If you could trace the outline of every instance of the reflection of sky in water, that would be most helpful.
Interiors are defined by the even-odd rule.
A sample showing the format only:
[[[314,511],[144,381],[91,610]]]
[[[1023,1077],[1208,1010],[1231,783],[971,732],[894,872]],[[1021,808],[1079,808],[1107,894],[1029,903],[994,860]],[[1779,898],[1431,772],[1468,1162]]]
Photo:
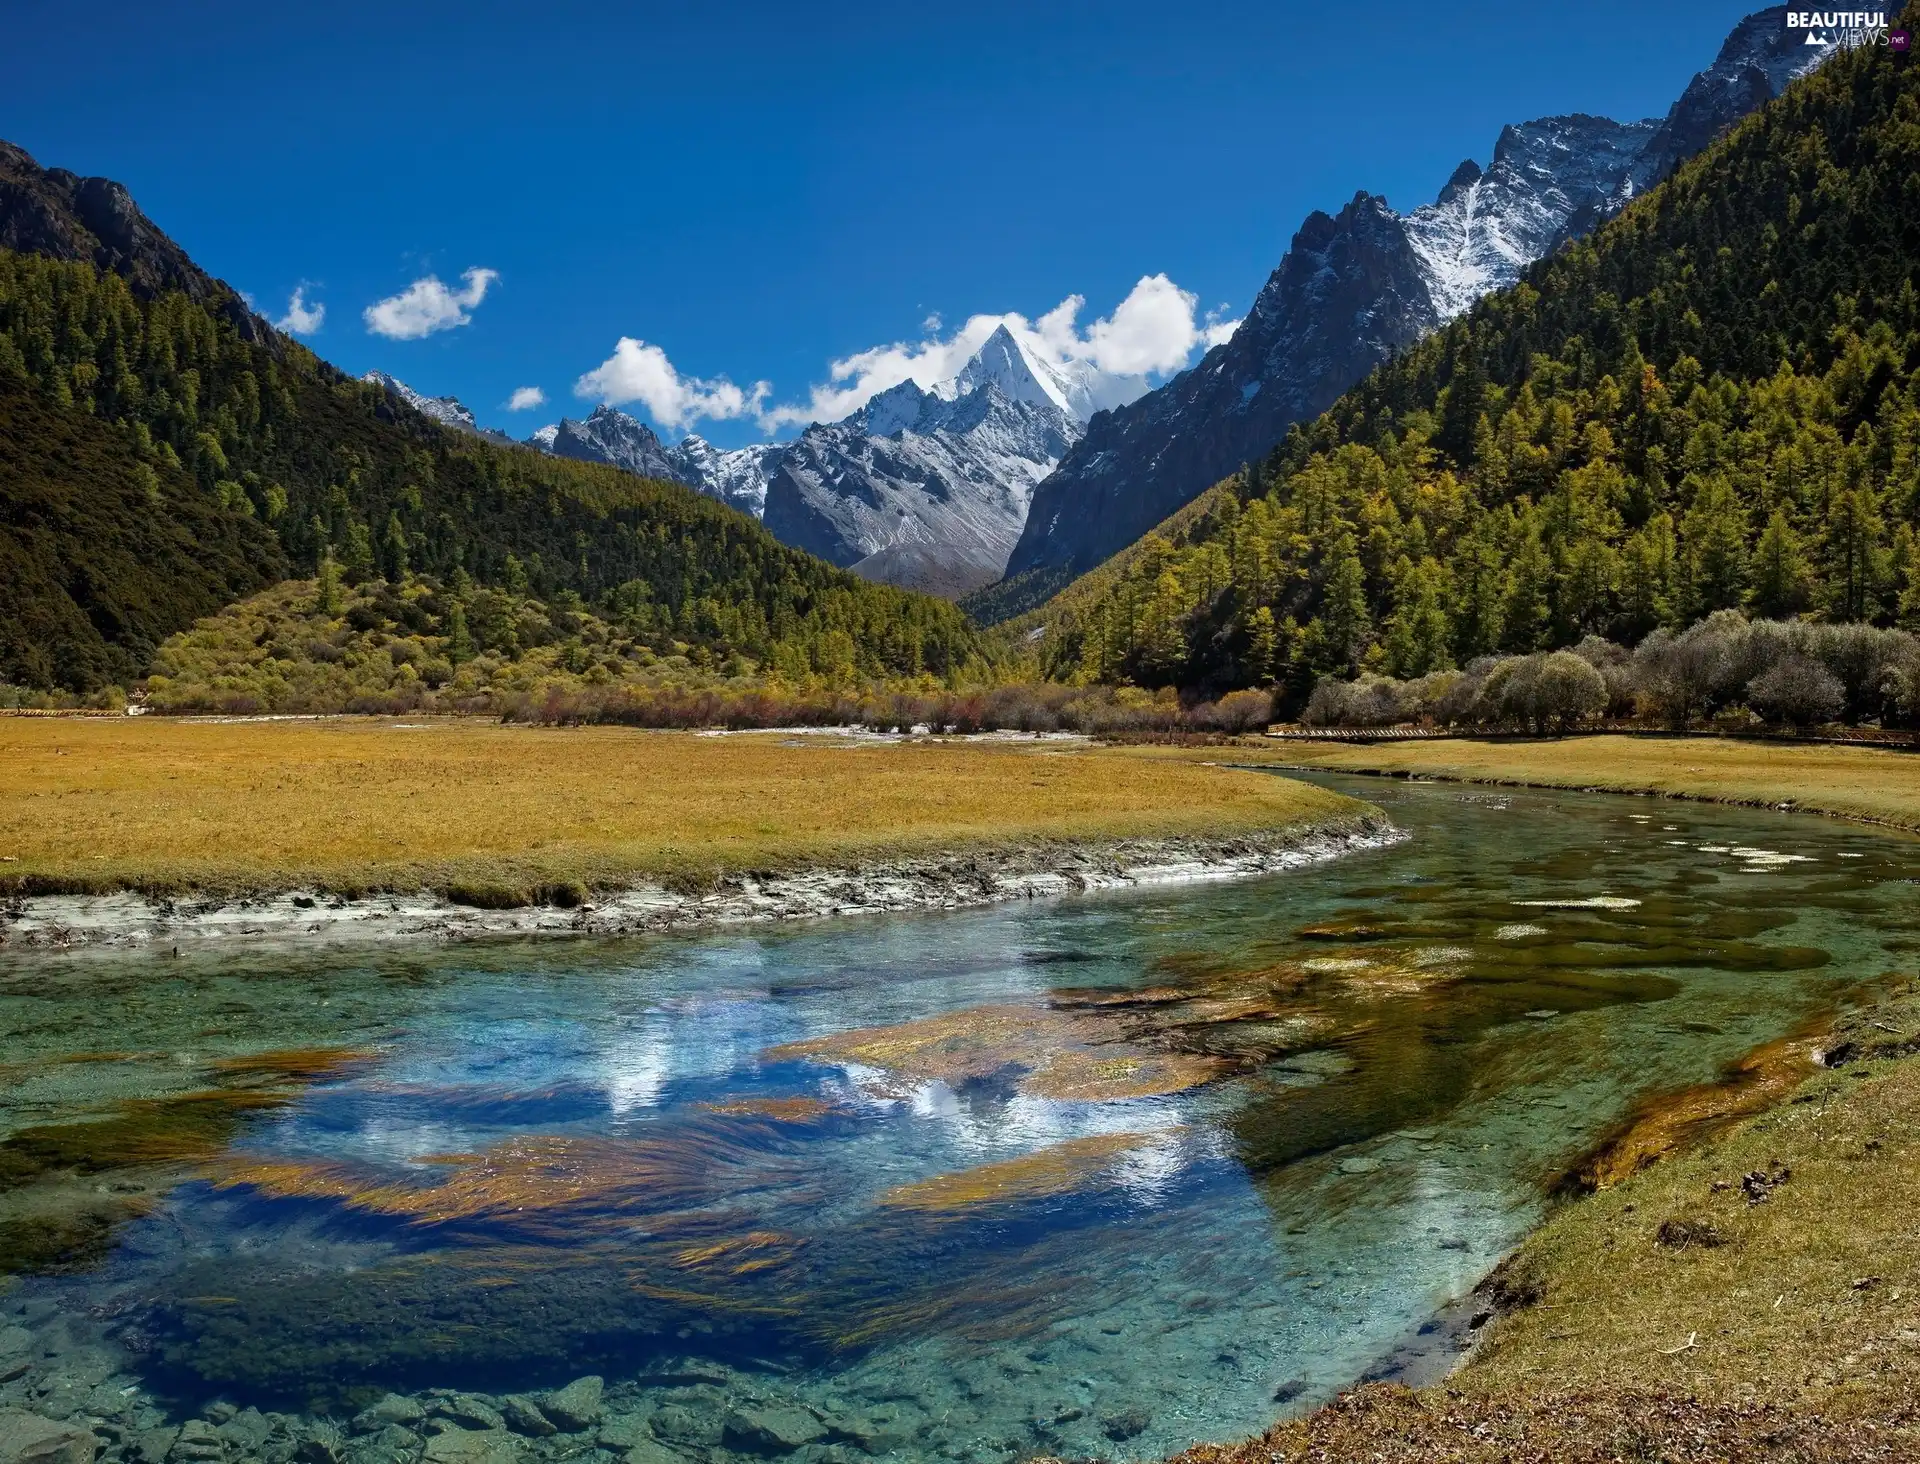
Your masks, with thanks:
[[[402,1347],[408,1323],[368,1302],[405,1257],[440,1254],[483,1269],[507,1235],[558,1331],[523,1334],[531,1357],[590,1345],[564,1329],[569,1306],[604,1308],[640,1275],[711,1299],[828,1306],[838,1322],[903,1314],[862,1346],[806,1358],[794,1387],[842,1405],[904,1408],[910,1452],[1113,1454],[1099,1410],[1138,1405],[1154,1422],[1119,1451],[1142,1457],[1264,1425],[1282,1383],[1318,1397],[1367,1371],[1443,1302],[1468,1288],[1539,1214],[1543,1185],[1646,1091],[1700,1081],[1856,980],[1907,962],[1915,934],[1905,841],[1802,819],[1701,808],[1655,820],[1602,798],[1471,794],[1438,785],[1358,785],[1416,835],[1409,845],[1274,879],[1154,890],[943,916],[874,919],[646,942],[342,954],[305,961],[216,955],[52,980],[0,962],[21,1068],[6,1123],[204,1085],[209,1058],[294,1044],[370,1045],[374,1058],[245,1125],[224,1164],[265,1160],[430,1188],[519,1140],[581,1142],[597,1164],[638,1144],[693,1196],[663,1210],[640,1180],[556,1223],[548,1276],[509,1215],[444,1233],[343,1205],[186,1185],[97,1274],[38,1285],[79,1304],[190,1293],[198,1268],[213,1264],[269,1359],[364,1305],[355,1345]],[[1168,989],[1195,1002],[1048,1019],[1109,1038],[1120,1021],[1141,1051],[1203,1054],[1226,1065],[1221,1081],[1180,1091],[1093,1101],[1026,1091],[1018,1064],[956,1080],[860,1057],[766,1059],[769,1049],[981,1008],[1043,1010],[1060,990]],[[779,1239],[780,1264],[721,1275],[688,1260],[749,1233]],[[786,1345],[787,1331],[704,1333],[693,1324],[654,1344],[691,1352]],[[461,1385],[503,1365],[455,1347],[396,1381]],[[559,1369],[639,1367],[641,1346],[602,1338]],[[135,1048],[155,1056],[108,1066],[34,1062],[61,1052]],[[797,1099],[826,1107],[802,1122],[753,1115]],[[1037,1435],[1031,1420],[1071,1404],[1086,1419]],[[350,1241],[352,1272],[328,1259]]]

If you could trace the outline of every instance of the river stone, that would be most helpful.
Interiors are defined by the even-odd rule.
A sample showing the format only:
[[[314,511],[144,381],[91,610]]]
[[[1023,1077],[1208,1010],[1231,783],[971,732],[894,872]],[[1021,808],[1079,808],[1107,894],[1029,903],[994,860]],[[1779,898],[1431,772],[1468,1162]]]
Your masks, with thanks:
[[[86,1428],[54,1421],[36,1414],[11,1409],[0,1411],[0,1464],[93,1464],[98,1442],[94,1434]]]
[[[466,1429],[484,1431],[496,1431],[505,1426],[502,1415],[483,1398],[472,1394],[456,1394],[434,1403],[432,1411],[435,1415],[451,1420]]]
[[[331,1433],[320,1433],[302,1440],[294,1451],[293,1458],[299,1464],[339,1464],[344,1456],[342,1442]]]
[[[622,1464],[687,1464],[684,1457],[651,1438],[638,1441],[619,1455]]]
[[[1356,1156],[1342,1160],[1338,1167],[1341,1173],[1349,1175],[1358,1175],[1372,1173],[1380,1168],[1380,1161],[1374,1158],[1362,1156]]]
[[[351,1441],[343,1452],[337,1456],[338,1464],[412,1464],[421,1457],[421,1437],[397,1425],[392,1425],[375,1435],[361,1436]],[[389,1440],[389,1433],[403,1437]]]
[[[163,1464],[178,1434],[178,1429],[172,1426],[161,1425],[144,1430],[137,1435],[128,1450],[128,1456],[136,1464]]]
[[[723,1441],[731,1447],[763,1453],[788,1453],[824,1438],[827,1430],[810,1412],[794,1406],[774,1406],[765,1408],[734,1410],[727,1415],[723,1430]]]
[[[418,1402],[402,1395],[389,1393],[382,1399],[365,1409],[352,1420],[351,1428],[356,1433],[373,1433],[389,1425],[407,1426],[419,1423],[425,1416],[425,1411]]]
[[[597,1431],[596,1439],[600,1446],[615,1452],[632,1447],[642,1442],[651,1442],[653,1438],[649,1415],[636,1413],[609,1416],[602,1421]]]
[[[717,1442],[719,1431],[714,1416],[677,1404],[669,1404],[658,1409],[651,1417],[649,1426],[656,1437],[669,1442],[705,1445]]]
[[[423,1457],[427,1464],[510,1464],[518,1458],[518,1445],[513,1436],[503,1430],[461,1431],[441,1433],[428,1442]]]
[[[502,1399],[500,1411],[507,1427],[520,1434],[538,1438],[548,1437],[557,1432],[556,1426],[531,1398],[520,1395],[511,1395]]]
[[[226,1453],[224,1442],[213,1424],[203,1418],[185,1421],[168,1455],[169,1464],[192,1464],[196,1461],[223,1461]]]
[[[256,1408],[249,1406],[219,1425],[218,1432],[243,1457],[251,1458],[259,1452],[273,1432],[273,1428],[265,1416]]]
[[[601,1417],[604,1380],[600,1376],[590,1375],[578,1379],[547,1395],[540,1403],[541,1411],[562,1430],[577,1432],[591,1428]]]
[[[1100,1420],[1102,1431],[1111,1441],[1122,1442],[1131,1439],[1146,1431],[1152,1421],[1151,1413],[1136,1405],[1123,1408],[1105,1416]]]

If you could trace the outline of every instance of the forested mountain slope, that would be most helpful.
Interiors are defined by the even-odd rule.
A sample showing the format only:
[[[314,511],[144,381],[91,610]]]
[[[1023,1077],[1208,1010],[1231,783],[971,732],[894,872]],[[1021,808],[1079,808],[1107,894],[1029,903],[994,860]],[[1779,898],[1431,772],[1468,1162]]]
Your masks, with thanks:
[[[1874,46],[1837,56],[1588,238],[1557,254],[1367,379],[1171,534],[1151,536],[1091,593],[1068,591],[1042,617],[1045,664],[1052,673],[1220,688],[1374,666],[1409,676],[1490,653],[1569,644],[1592,632],[1624,641],[1723,608],[1912,624],[1920,620],[1920,314],[1920,88],[1907,55]]]
[[[979,651],[978,638],[953,606],[866,582],[779,543],[755,522],[685,487],[484,441],[433,422],[376,385],[352,380],[267,326],[160,234],[116,185],[48,170],[35,179],[23,152],[0,154],[0,237],[41,253],[0,250],[0,503],[0,562],[29,567],[9,582],[0,627],[0,679],[84,689],[137,672],[159,639],[235,596],[332,558],[352,580],[426,570],[553,598],[572,593],[594,603],[616,596],[660,636],[764,662],[783,642],[818,664],[853,662],[867,675],[945,674]],[[97,237],[76,208],[104,197],[124,248]]]
[[[1463,161],[1437,199],[1402,216],[1382,198],[1362,191],[1334,216],[1311,214],[1234,335],[1190,370],[1126,406],[1092,419],[1084,436],[1039,487],[1004,582],[968,600],[975,615],[992,620],[1032,607],[1070,578],[1098,563],[1221,478],[1269,452],[1294,422],[1310,420],[1369,372],[1572,238],[1586,233],[1831,53],[1832,38],[1807,46],[1804,32],[1787,28],[1785,7],[1769,7],[1735,25],[1711,66],[1697,74],[1663,120],[1622,122],[1581,114],[1545,117],[1502,128],[1487,167]]]

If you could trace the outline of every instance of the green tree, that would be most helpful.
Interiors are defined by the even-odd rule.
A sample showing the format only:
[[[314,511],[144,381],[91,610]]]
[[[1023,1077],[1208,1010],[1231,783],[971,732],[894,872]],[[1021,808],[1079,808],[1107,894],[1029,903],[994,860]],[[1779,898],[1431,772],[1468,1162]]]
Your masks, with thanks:
[[[1165,684],[1175,679],[1183,668],[1188,653],[1184,622],[1185,595],[1178,576],[1170,565],[1162,570],[1141,610],[1136,629],[1136,661],[1146,682],[1153,685]]]
[[[1831,620],[1852,621],[1864,619],[1880,588],[1884,565],[1884,525],[1870,488],[1855,485],[1835,494],[1827,517],[1825,540],[1825,607]]]
[[[342,576],[340,566],[329,551],[324,554],[319,567],[315,605],[320,614],[330,617],[338,617],[343,611]]]
[[[1757,543],[1751,562],[1752,593],[1751,606],[1761,616],[1778,619],[1790,618],[1805,609],[1810,600],[1812,576],[1800,538],[1783,509],[1775,507]]]
[[[1737,608],[1745,602],[1747,591],[1747,526],[1745,514],[1726,476],[1716,473],[1699,479],[1681,530],[1686,582],[1685,611],[1689,618],[1700,618],[1718,609]]]
[[[1329,552],[1320,614],[1311,625],[1319,627],[1309,652],[1316,670],[1349,670],[1355,666],[1371,635],[1372,623],[1367,600],[1365,573],[1351,529],[1341,527]]]
[[[1274,680],[1278,671],[1279,651],[1278,632],[1271,607],[1260,604],[1248,618],[1248,668],[1250,675],[1257,684]]]
[[[1407,680],[1451,667],[1450,644],[1453,630],[1446,608],[1446,577],[1443,567],[1431,557],[1405,564],[1397,575],[1396,604],[1387,624],[1384,646],[1389,674]]]
[[[1538,649],[1548,640],[1551,629],[1552,564],[1542,544],[1538,524],[1530,513],[1523,524],[1509,570],[1507,591],[1502,610],[1505,644],[1509,649],[1525,653]]]
[[[446,620],[447,657],[455,665],[471,660],[475,653],[475,646],[468,626],[465,607],[457,597],[451,602]]]

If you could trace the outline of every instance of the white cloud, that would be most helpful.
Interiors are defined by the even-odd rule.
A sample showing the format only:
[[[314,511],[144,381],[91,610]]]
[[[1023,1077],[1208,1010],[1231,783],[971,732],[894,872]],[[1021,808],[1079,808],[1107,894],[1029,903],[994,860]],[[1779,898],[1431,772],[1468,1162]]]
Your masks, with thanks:
[[[401,293],[381,300],[365,309],[363,316],[368,331],[394,340],[419,339],[435,332],[471,323],[470,311],[482,302],[490,286],[500,278],[494,269],[471,268],[462,273],[463,289],[453,291],[432,274],[416,281]]]
[[[939,317],[928,316],[923,340],[874,347],[830,363],[828,381],[814,386],[805,402],[779,405],[761,414],[762,425],[771,428],[843,419],[880,392],[909,379],[926,388],[955,375],[995,330],[1005,325],[1035,356],[1056,366],[1083,362],[1114,378],[1165,374],[1185,367],[1197,346],[1209,346],[1227,338],[1238,322],[1219,322],[1215,311],[1203,323],[1196,320],[1197,297],[1174,284],[1165,274],[1143,276],[1109,316],[1094,320],[1083,332],[1076,323],[1086,300],[1075,293],[1034,322],[1019,313],[973,315],[953,335],[941,338]]]
[[[620,337],[612,355],[598,367],[580,377],[574,387],[576,396],[615,405],[639,401],[660,425],[674,430],[702,418],[715,420],[759,416],[772,386],[764,380],[745,390],[724,377],[711,380],[681,376],[660,347],[632,337]]]
[[[516,389],[511,395],[507,405],[507,410],[516,412],[531,409],[545,404],[547,399],[543,390],[537,386],[527,386]]]
[[[324,303],[316,302],[310,305],[304,299],[305,285],[294,290],[289,300],[286,313],[274,323],[277,329],[294,334],[309,335],[320,330],[324,321],[326,308]]]
[[[1224,343],[1232,337],[1241,322],[1239,318],[1225,319],[1230,306],[1222,303],[1207,312],[1204,324],[1204,340],[1208,349]]]

